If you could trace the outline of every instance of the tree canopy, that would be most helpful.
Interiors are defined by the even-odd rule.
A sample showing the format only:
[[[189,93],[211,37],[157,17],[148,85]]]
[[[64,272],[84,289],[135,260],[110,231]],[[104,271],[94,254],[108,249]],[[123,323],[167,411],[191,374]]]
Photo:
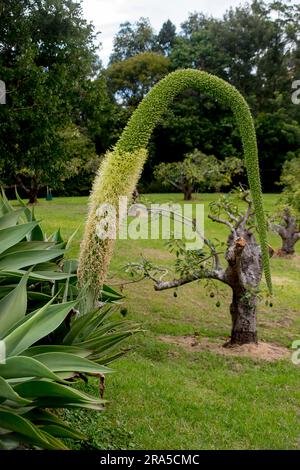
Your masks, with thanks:
[[[190,13],[178,29],[168,18],[156,32],[147,18],[141,18],[134,23],[124,22],[115,37],[109,64],[104,68],[101,63],[101,47],[94,26],[84,19],[80,2],[73,0],[9,0],[0,2],[0,78],[6,85],[6,106],[0,105],[0,119],[1,183],[9,187],[18,183],[34,201],[38,190],[46,185],[62,190],[68,179],[76,194],[78,172],[71,169],[82,167],[87,189],[93,177],[88,177],[85,168],[92,168],[87,161],[103,154],[116,143],[128,119],[151,88],[169,72],[182,68],[189,68],[206,71],[226,80],[240,91],[250,106],[257,132],[263,189],[274,191],[285,161],[298,155],[300,147],[300,106],[292,102],[293,84],[300,76],[300,5],[293,3],[254,0],[249,4],[229,9],[222,18],[215,18],[199,12]],[[227,108],[202,92],[188,89],[174,98],[172,108],[162,117],[152,136],[149,147],[149,156],[141,180],[145,188],[149,188],[153,180],[153,169],[161,162],[179,162],[195,148],[222,161],[231,156],[242,157],[241,141],[231,114]],[[78,160],[78,151],[71,155],[70,148],[74,148],[66,137],[75,130],[81,138],[75,140],[83,151],[81,165],[68,164]]]

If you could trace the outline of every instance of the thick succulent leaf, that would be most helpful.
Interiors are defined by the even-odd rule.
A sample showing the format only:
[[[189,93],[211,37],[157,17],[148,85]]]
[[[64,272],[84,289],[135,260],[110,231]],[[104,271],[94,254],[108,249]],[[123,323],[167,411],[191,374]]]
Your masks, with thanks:
[[[81,358],[73,354],[61,352],[53,352],[51,353],[47,353],[36,355],[35,359],[43,364],[48,368],[55,372],[79,372],[97,374],[104,374],[113,372],[112,370],[104,366],[96,364],[93,362],[85,358]]]
[[[37,398],[33,403],[40,408],[49,408],[53,409],[70,408],[80,408],[93,410],[100,411],[104,411],[104,404],[108,402],[102,400],[98,400],[98,402],[70,402],[63,398],[55,397],[44,397],[46,398],[40,397],[42,398]]]
[[[56,329],[63,321],[71,309],[76,306],[77,301],[68,303],[51,305],[50,302],[38,310],[26,316],[24,322],[17,327],[4,339],[6,346],[6,351],[8,356],[17,355],[37,342],[37,341],[46,336]]]
[[[45,237],[42,229],[39,224],[32,230],[28,237],[28,241],[43,241]],[[36,220],[34,212],[34,208],[33,207],[31,213],[32,221],[34,221]]]
[[[81,344],[84,348],[93,349],[93,354],[99,354],[107,351],[119,344],[132,335],[133,334],[132,330],[127,332],[125,332],[108,335],[103,337],[101,334],[93,339],[82,342]]]
[[[52,296],[41,292],[27,291],[27,295],[29,300],[39,301],[48,302],[51,300]]]
[[[30,233],[37,224],[37,222],[29,222],[31,223],[22,224],[11,227],[5,228],[7,229],[0,230],[0,254],[21,241],[28,233]]]
[[[86,436],[78,431],[65,426],[60,426],[56,424],[46,424],[48,425],[43,425],[39,427],[39,429],[44,431],[53,436],[61,438],[68,438],[80,440],[85,440]]]
[[[78,228],[72,233],[67,242],[65,248],[67,250],[69,249],[74,239],[78,232],[80,227],[76,227]]]
[[[44,250],[55,247],[55,245],[53,242],[35,241],[23,241],[18,243],[4,252],[3,255],[9,254],[10,253],[14,253],[28,251]]]
[[[45,262],[38,264],[36,264],[33,269],[33,271],[41,271],[46,272],[50,271],[51,272],[55,272],[57,269],[57,263],[52,261],[47,261],[49,262]]]
[[[71,345],[72,344],[77,340],[79,335],[80,335],[81,340],[85,337],[84,332],[84,328],[88,325],[89,325],[92,320],[98,312],[99,317],[103,314],[99,314],[99,310],[95,310],[97,311],[92,311],[80,317],[73,320],[72,319],[70,330],[63,340],[63,343]]]
[[[133,328],[131,329],[134,330],[138,327],[137,326],[136,324],[131,324],[128,322],[123,321],[125,320],[119,320],[121,321],[110,322],[106,322],[102,325],[95,325],[95,327],[91,330],[86,338],[87,339],[91,339],[96,338],[100,336],[104,336],[111,333],[115,333],[119,332],[120,333],[124,331],[128,331],[129,325]]]
[[[54,242],[57,243],[64,243],[64,241],[61,235],[61,232],[59,228],[57,231],[50,236],[49,240]]]
[[[40,403],[48,403],[43,401],[43,398],[55,398],[55,402],[56,400],[59,408],[63,402],[64,406],[70,404],[94,404],[96,405],[104,403],[104,400],[98,399],[73,388],[69,386],[57,383],[38,380],[32,380],[19,384],[15,386],[15,391],[25,398],[32,399],[38,407]]]
[[[2,298],[6,296],[8,294],[18,285],[16,284],[10,284],[6,285],[0,286],[0,298]]]
[[[40,346],[34,346],[29,348],[24,351],[23,350],[22,356],[33,357],[40,354],[56,352],[63,352],[71,354],[74,354],[79,357],[88,357],[91,353],[92,351],[88,349],[84,349],[81,347],[76,346],[60,345],[42,345]]]
[[[63,267],[63,271],[67,273],[75,273],[77,272],[78,264],[78,260],[74,259],[66,259],[68,260],[64,260]]]
[[[122,350],[115,353],[110,354],[106,354],[105,352],[98,355],[92,355],[91,359],[96,362],[103,365],[107,365],[113,362],[123,356],[127,351],[126,350]]]
[[[4,297],[0,301],[0,323],[1,327],[0,336],[1,340],[5,336],[6,332],[23,317],[25,317],[27,306],[27,292],[26,285],[27,287],[28,274],[26,274],[21,280],[17,287]]]
[[[0,403],[6,401],[4,400],[9,400],[17,403],[21,405],[26,405],[32,402],[30,401],[32,400],[28,400],[19,395],[8,383],[0,374]],[[2,423],[0,418],[0,424],[2,428]]]
[[[8,213],[13,211],[14,210],[6,196],[5,192],[2,186],[1,189],[1,201],[3,205],[3,213]]]
[[[63,280],[67,280],[65,279],[76,277],[76,275],[74,274],[69,274],[61,272],[42,271],[38,270],[40,271],[36,271],[32,272],[31,278],[34,279],[43,281],[48,280],[53,281],[57,280],[58,281]]]
[[[51,380],[60,380],[58,376],[45,364],[39,361],[35,358],[22,356],[15,356],[7,359],[5,364],[0,364],[0,377],[3,377],[5,379],[11,379],[28,377],[35,378],[43,378]]]
[[[25,215],[28,222],[35,221],[36,221],[36,219],[34,213],[34,209],[33,207],[31,211],[25,203],[20,197],[16,189],[16,196],[19,203],[25,210]],[[32,240],[32,241],[36,240],[36,241],[40,240],[40,241],[44,240],[44,234],[39,224],[36,225],[36,226],[28,236],[27,234],[27,239],[28,241]]]
[[[11,212],[7,210],[5,205],[1,197],[0,198],[0,216],[2,216],[8,213],[9,212]]]
[[[0,416],[1,428],[11,431],[19,436],[24,439],[25,442],[28,442],[33,444],[44,449],[52,450],[56,450],[60,449],[63,450],[68,449],[62,442],[45,432],[41,430],[31,422],[25,418],[15,413],[8,411],[4,411],[0,410]]]
[[[105,284],[104,284],[102,288],[101,295],[101,300],[104,302],[108,302],[120,300],[125,297],[122,294],[117,291],[113,289],[109,286]]]
[[[54,414],[47,410],[43,409],[34,408],[27,412],[24,416],[27,420],[28,419],[32,420],[34,423],[39,424],[55,424],[61,426],[67,426],[66,424],[58,415]]]
[[[49,250],[44,250],[26,251],[15,253],[5,255],[0,257],[0,270],[8,270],[6,271],[18,270],[27,266],[30,266],[42,263],[58,257],[63,256],[64,252],[63,250],[56,250],[53,249]],[[1,237],[1,231],[0,234]]]
[[[32,271],[29,276],[29,280],[40,281],[47,281],[64,280],[70,277],[75,277],[74,274],[69,275],[66,273],[59,272],[43,271]],[[3,280],[12,282],[17,281],[27,272],[24,270],[16,270],[14,271],[0,271],[0,281],[4,281]]]
[[[0,230],[10,227],[15,226],[17,223],[20,217],[24,211],[24,209],[19,209],[8,213],[0,217]]]
[[[63,340],[64,344],[71,344],[80,343],[88,339],[89,335],[92,331],[98,332],[99,325],[101,325],[108,317],[112,315],[114,311],[111,307],[107,308],[102,308],[100,311],[99,309],[90,312],[80,317],[73,319],[71,325],[70,330]]]

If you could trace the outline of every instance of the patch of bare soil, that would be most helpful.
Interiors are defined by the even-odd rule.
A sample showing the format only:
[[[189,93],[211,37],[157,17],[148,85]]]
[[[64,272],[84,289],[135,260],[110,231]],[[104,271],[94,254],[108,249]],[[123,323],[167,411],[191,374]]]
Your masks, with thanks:
[[[179,336],[163,335],[158,338],[164,342],[170,344],[178,345],[191,352],[209,351],[226,356],[231,356],[246,357],[257,360],[262,360],[272,362],[283,359],[289,356],[290,352],[288,349],[270,343],[262,342],[255,344],[237,345],[224,347],[224,343],[211,341],[209,338],[193,336]]]

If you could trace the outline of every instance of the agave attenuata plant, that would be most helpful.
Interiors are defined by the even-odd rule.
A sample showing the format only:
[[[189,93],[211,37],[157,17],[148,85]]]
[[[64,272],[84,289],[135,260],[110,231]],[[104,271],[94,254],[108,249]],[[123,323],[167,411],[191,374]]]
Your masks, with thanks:
[[[106,365],[121,354],[116,348],[125,339],[138,329],[128,322],[108,320],[121,296],[107,285],[102,292],[102,304],[97,308],[83,317],[77,318],[76,262],[63,260],[64,250],[68,245],[62,240],[59,231],[47,240],[31,211],[20,202],[21,208],[14,209],[3,194],[0,200],[0,331],[1,351],[6,353],[4,360],[0,365],[0,448],[11,449],[24,445],[35,448],[52,449],[67,449],[61,438],[84,439],[83,435],[70,427],[52,411],[56,408],[89,408],[100,410],[105,406],[102,398],[95,397],[74,388],[73,384],[84,375],[102,376],[112,371]]]

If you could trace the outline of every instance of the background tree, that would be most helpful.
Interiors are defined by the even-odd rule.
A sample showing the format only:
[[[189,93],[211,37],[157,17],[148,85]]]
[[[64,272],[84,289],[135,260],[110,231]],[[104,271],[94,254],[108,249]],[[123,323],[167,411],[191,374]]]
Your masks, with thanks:
[[[110,64],[122,61],[141,53],[152,51],[156,46],[156,36],[148,18],[141,17],[138,21],[134,23],[126,22],[121,24],[119,30],[114,39],[113,46],[113,51],[110,57]]]
[[[176,27],[170,20],[166,20],[168,21],[164,22],[157,36],[157,44],[159,49],[163,51],[164,54],[168,56],[170,54],[175,43],[176,35]]]
[[[270,228],[281,237],[282,245],[278,253],[281,256],[292,256],[295,252],[295,246],[300,238],[300,156],[298,156],[286,161],[283,166],[283,170],[281,175],[280,184],[284,187],[278,203],[282,205],[282,210],[276,213],[269,221]]]
[[[159,164],[154,170],[154,175],[156,179],[160,181],[166,186],[173,187],[183,192],[185,201],[190,201],[192,198],[192,193],[196,190],[203,192],[206,190],[220,190],[221,187],[225,187],[231,184],[234,176],[241,173],[243,169],[243,164],[241,160],[235,157],[227,157],[224,161],[220,161],[213,155],[208,156],[197,150],[196,150],[191,153],[186,155],[182,162],[164,163]]]
[[[18,183],[25,189],[31,202],[35,202],[40,187],[46,184],[54,186],[67,164],[69,152],[66,146],[65,131],[74,123],[83,134],[88,134],[92,126],[91,122],[95,117],[82,112],[83,108],[87,109],[87,103],[91,106],[103,99],[105,88],[96,87],[100,82],[94,83],[93,78],[99,68],[95,42],[96,38],[92,26],[83,19],[80,3],[69,0],[40,0],[35,2],[27,1],[17,2],[10,0],[1,3],[0,28],[3,33],[0,40],[0,75],[7,85],[7,104],[0,107],[0,149],[5,168],[2,178],[8,184]]]
[[[164,53],[169,56],[171,69],[188,68],[201,69],[224,78],[239,89],[245,97],[254,115],[258,136],[264,189],[273,191],[284,161],[290,152],[296,152],[300,148],[299,137],[300,107],[291,103],[291,91],[292,81],[298,79],[300,72],[300,5],[283,2],[266,2],[254,0],[249,4],[230,10],[220,19],[209,17],[201,13],[193,13],[182,23],[180,31],[176,32],[168,22],[156,36],[152,29],[151,44],[144,39],[143,50],[162,51],[159,45],[160,38],[169,36],[168,47]],[[231,156],[241,156],[242,152],[239,137],[234,127],[232,117],[228,111],[204,94],[195,91],[187,90],[176,98],[171,111],[166,114],[154,133],[149,150],[150,155],[142,177],[142,182],[147,185],[151,182],[153,168],[161,161],[182,160],[184,155],[196,148],[201,148],[206,153],[211,153],[220,159]],[[135,55],[134,48],[128,46],[126,54],[130,56]],[[114,50],[118,53],[118,44]]]

